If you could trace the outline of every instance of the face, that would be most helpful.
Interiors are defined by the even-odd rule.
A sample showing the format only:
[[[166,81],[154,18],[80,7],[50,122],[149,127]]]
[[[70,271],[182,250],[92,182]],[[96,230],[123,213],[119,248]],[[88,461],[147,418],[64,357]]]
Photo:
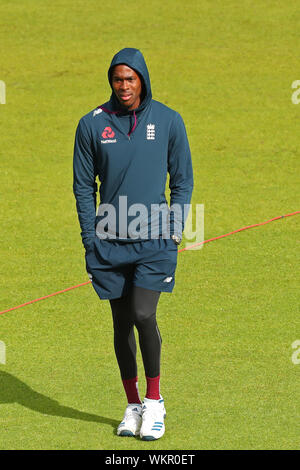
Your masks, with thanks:
[[[114,67],[112,74],[112,87],[118,100],[122,106],[127,108],[128,110],[132,110],[137,109],[141,101],[142,84],[140,79],[138,75],[134,70],[129,67],[125,65],[118,65]]]

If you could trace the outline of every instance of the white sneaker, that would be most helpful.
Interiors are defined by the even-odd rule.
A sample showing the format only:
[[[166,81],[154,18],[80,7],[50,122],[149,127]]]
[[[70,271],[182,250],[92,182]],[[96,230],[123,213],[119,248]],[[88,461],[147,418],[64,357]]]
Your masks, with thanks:
[[[142,422],[142,404],[128,404],[126,408],[124,416],[122,421],[119,425],[117,429],[117,435],[122,436],[135,436],[139,434]]]
[[[143,403],[142,410],[142,425],[140,431],[140,435],[141,439],[146,441],[155,440],[161,438],[165,432],[164,419],[166,415],[166,411],[164,405],[164,401],[161,396],[160,400],[154,400],[145,398]]]

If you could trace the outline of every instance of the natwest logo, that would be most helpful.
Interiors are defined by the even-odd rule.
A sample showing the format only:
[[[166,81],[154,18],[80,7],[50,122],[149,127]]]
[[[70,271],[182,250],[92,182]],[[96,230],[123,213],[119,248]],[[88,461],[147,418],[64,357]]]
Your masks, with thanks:
[[[115,136],[115,132],[110,128],[112,127],[106,127],[102,133],[102,138],[107,139],[111,139]]]

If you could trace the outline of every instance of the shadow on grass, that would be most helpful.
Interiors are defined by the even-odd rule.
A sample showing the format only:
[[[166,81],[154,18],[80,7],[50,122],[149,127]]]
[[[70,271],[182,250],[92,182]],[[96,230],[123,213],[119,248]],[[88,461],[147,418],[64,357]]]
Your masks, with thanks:
[[[57,401],[50,398],[34,390],[17,378],[6,372],[0,371],[0,405],[6,403],[18,403],[23,406],[42,414],[67,418],[110,425],[115,428],[119,423],[118,421],[108,418],[80,411],[70,407],[62,405]]]

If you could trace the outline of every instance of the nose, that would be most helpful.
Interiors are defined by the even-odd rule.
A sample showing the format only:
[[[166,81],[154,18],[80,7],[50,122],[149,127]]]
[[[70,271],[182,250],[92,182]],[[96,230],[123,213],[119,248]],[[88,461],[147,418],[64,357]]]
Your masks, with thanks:
[[[121,90],[127,90],[129,87],[129,82],[127,80],[123,80],[121,84]]]

